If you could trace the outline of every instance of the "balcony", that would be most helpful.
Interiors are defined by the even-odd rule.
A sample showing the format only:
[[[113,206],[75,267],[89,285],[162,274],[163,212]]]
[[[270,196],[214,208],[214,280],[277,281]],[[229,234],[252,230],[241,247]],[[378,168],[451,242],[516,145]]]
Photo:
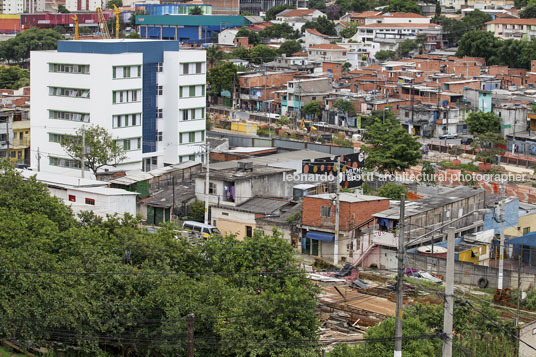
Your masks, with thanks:
[[[11,125],[12,129],[15,130],[29,130],[30,128],[30,120],[22,120],[18,121],[13,121]]]

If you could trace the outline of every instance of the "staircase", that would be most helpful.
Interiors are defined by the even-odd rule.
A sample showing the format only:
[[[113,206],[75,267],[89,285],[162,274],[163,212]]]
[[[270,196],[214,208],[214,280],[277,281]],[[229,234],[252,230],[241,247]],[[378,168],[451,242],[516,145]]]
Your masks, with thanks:
[[[353,265],[353,266],[357,266],[362,263],[363,259],[367,257],[371,250],[377,246],[377,245],[373,243],[374,244],[369,245],[365,251],[361,254],[360,254],[358,258],[354,260]]]

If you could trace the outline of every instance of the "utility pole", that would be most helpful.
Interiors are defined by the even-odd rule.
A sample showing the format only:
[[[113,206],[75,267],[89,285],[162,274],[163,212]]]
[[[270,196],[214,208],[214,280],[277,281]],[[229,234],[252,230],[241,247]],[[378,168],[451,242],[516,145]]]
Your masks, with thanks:
[[[37,156],[36,154],[37,160],[37,169],[39,173],[40,171],[40,162],[41,158],[40,149],[38,146],[37,151]]]
[[[204,224],[208,225],[209,223],[209,214],[208,216],[209,210],[209,175],[210,147],[210,142],[207,142],[205,148],[205,160],[206,168],[205,189],[205,201],[204,220]]]
[[[501,193],[500,200],[498,208],[499,210],[499,217],[501,225],[500,230],[500,237],[499,258],[499,262],[498,283],[498,290],[503,290],[503,279],[504,257],[504,239],[505,241],[504,232],[504,209],[505,211],[504,202],[504,182],[501,186]]]
[[[187,356],[190,357],[194,357],[194,328],[195,314],[191,313],[188,317],[188,331],[187,335],[188,343],[188,349]]]
[[[340,156],[338,156],[336,163],[336,196],[335,219],[335,223],[334,246],[334,265],[338,265],[339,245],[339,232],[340,216],[339,212],[340,206],[340,184],[339,180],[340,174]]]
[[[516,317],[515,322],[516,334],[519,340],[520,336],[519,320],[520,310],[520,302],[522,293],[521,290],[521,275],[520,277],[521,269],[521,262],[523,249],[523,245],[521,245],[519,253],[518,262],[518,286],[517,291],[518,289],[517,306]],[[519,357],[519,344],[516,348],[517,352],[517,356]]]
[[[7,156],[8,162],[11,158],[10,157],[10,142],[9,125],[9,117],[6,117],[6,135],[7,139],[6,144],[7,149],[6,154],[7,152]]]
[[[512,151],[512,155],[516,154],[515,153],[516,141],[516,118],[517,110],[515,106],[514,107],[514,127],[513,134]]]
[[[453,319],[454,301],[453,296],[454,278],[455,258],[454,260],[455,240],[455,227],[449,227],[448,230],[447,253],[446,268],[446,284],[445,291],[444,314],[444,322],[443,331],[445,335],[443,342],[443,357],[452,357],[453,333],[452,334],[453,327]]]
[[[405,195],[402,193],[400,203],[400,214],[398,227],[399,229],[398,252],[397,251],[398,259],[397,292],[396,303],[395,340],[394,357],[402,357],[402,325],[403,303],[403,288],[404,266],[405,244],[404,240],[405,212]]]
[[[84,178],[85,176],[85,148],[85,128],[83,125],[81,129],[82,133],[82,141],[81,160],[81,178]]]

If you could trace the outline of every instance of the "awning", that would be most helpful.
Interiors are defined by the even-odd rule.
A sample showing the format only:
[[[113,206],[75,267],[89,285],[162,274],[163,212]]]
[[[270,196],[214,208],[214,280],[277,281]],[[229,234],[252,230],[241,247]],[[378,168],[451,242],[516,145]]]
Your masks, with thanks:
[[[529,247],[536,247],[536,232],[531,232],[524,236],[511,239],[508,241],[504,244],[521,245]]]
[[[334,241],[334,234],[328,233],[316,232],[312,231],[308,231],[306,234],[306,238],[328,242],[330,242]]]

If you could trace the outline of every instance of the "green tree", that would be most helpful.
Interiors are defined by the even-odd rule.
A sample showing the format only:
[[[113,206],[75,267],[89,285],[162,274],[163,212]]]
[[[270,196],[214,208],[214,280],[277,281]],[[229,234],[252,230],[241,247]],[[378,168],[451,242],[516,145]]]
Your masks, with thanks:
[[[498,45],[499,44],[493,33],[481,30],[476,30],[465,33],[461,38],[458,49],[455,56],[461,57],[465,56],[474,57],[483,57],[489,60],[496,53]]]
[[[319,32],[325,35],[332,36],[336,36],[337,34],[336,27],[335,29],[335,24],[326,17],[324,16],[319,16],[316,21],[309,21],[304,24],[301,31],[306,31],[304,30],[308,28],[312,29],[316,29]]]
[[[106,5],[106,8],[111,9],[115,8],[114,7],[114,5],[118,7],[118,8],[123,6],[122,0],[109,0]]]
[[[472,30],[478,30],[485,26],[486,22],[492,21],[492,16],[477,9],[474,10],[468,13],[461,20],[465,28],[465,31]]]
[[[341,29],[340,35],[345,38],[351,38],[356,34],[357,30],[357,23],[351,22],[353,23],[348,24],[342,31]]]
[[[21,68],[17,66],[2,66],[0,69],[0,88],[13,89],[18,89],[30,85],[30,75],[29,71]]]
[[[398,57],[402,58],[404,57],[408,57],[412,51],[413,51],[418,48],[418,45],[416,41],[408,39],[407,39],[398,45],[397,50]]]
[[[64,5],[60,4],[58,6],[57,12],[60,13],[69,13],[69,11]]]
[[[316,118],[320,116],[322,114],[323,108],[323,104],[319,101],[311,101],[303,106],[301,112],[302,110],[302,114],[308,115],[312,115]]]
[[[311,9],[316,9],[322,11],[324,11],[326,8],[326,1],[324,0],[308,0],[307,5],[308,8]]]
[[[105,166],[111,166],[115,167],[125,159],[126,155],[124,149],[119,146],[106,129],[96,125],[88,126],[90,127],[78,129],[75,136],[64,136],[61,142],[62,147],[68,156],[79,162],[84,158],[86,166],[96,175],[99,169]],[[85,148],[82,145],[82,136],[84,136]]]
[[[355,116],[356,112],[355,105],[350,101],[343,99],[337,99],[334,103],[333,105],[339,112],[344,113],[348,116],[346,117],[351,117]]]
[[[242,46],[238,47],[231,52],[233,58],[237,58],[245,60],[247,60],[250,58],[250,54],[249,50],[244,47],[240,47]]]
[[[387,11],[396,12],[405,12],[421,14],[421,8],[412,0],[390,0],[389,5],[387,9]]]
[[[258,64],[273,61],[277,55],[277,52],[273,49],[265,45],[261,44],[254,46],[250,51],[250,54],[251,62]]]
[[[506,65],[512,68],[530,68],[530,59],[525,56],[526,51],[526,47],[528,47],[528,42],[518,40],[510,39],[498,41],[498,47],[494,55],[492,56],[491,61],[500,64]]]
[[[471,112],[466,119],[470,134],[477,135],[487,133],[500,133],[501,119],[492,112],[487,113],[481,112]]]
[[[63,36],[57,32],[51,29],[45,29],[31,28],[16,35],[15,37],[5,41],[0,42],[0,58],[3,60],[17,62],[24,62],[28,60],[30,56],[30,51],[41,50],[53,50],[57,49],[57,41],[63,39]]]
[[[342,71],[344,72],[348,72],[351,68],[352,67],[351,63],[347,62],[345,62],[342,67]]]
[[[248,11],[244,11],[240,13],[240,16],[255,16],[254,14]]]
[[[302,36],[299,31],[295,30],[289,25],[286,23],[278,23],[267,27],[259,32],[260,37],[264,39],[284,38],[289,39],[296,39]]]
[[[519,16],[520,14],[520,18],[536,18],[536,6],[534,5],[530,6],[527,6],[524,10],[520,11]]]
[[[212,47],[208,47],[206,56],[210,67],[211,67],[217,64],[223,57],[223,53],[220,48],[221,47],[215,46],[210,46]]]
[[[280,54],[285,54],[286,56],[290,56],[293,54],[302,50],[302,47],[300,43],[296,41],[292,40],[287,40],[289,41],[286,41],[281,45],[277,51]]]
[[[381,187],[378,190],[376,194],[379,196],[389,198],[393,200],[400,200],[402,194],[406,195],[407,194],[407,190],[405,186],[401,185],[391,182],[385,184]]]
[[[261,39],[260,35],[256,32],[246,29],[248,28],[243,27],[237,32],[236,37],[247,37],[248,39],[249,44],[254,45],[252,46],[256,45],[260,43]]]
[[[287,9],[295,9],[295,7],[290,5],[279,5],[271,8],[266,12],[265,21],[271,21],[275,19],[277,14]]]
[[[495,163],[497,156],[504,152],[504,148],[506,141],[499,132],[483,132],[485,133],[480,133],[475,136],[474,140],[470,145],[477,149],[476,153],[476,157],[485,162],[491,163]]]
[[[437,17],[441,16],[441,4],[438,0],[438,2],[436,2],[435,15]]]
[[[396,59],[397,55],[395,51],[387,50],[380,50],[376,52],[375,57],[377,60],[382,61],[392,60]]]
[[[203,15],[203,11],[202,11],[201,7],[197,6],[195,6],[189,11],[189,15]]]
[[[421,156],[420,147],[422,146],[402,127],[398,121],[390,120],[386,120],[384,124],[379,118],[374,123],[368,127],[364,135],[364,140],[367,145],[362,148],[367,156],[365,162],[367,167],[371,169],[375,169],[379,172],[393,174],[398,171],[403,171],[417,164]]]
[[[205,203],[202,201],[197,201],[197,200],[190,204],[189,210],[189,214],[188,219],[196,221],[203,222],[204,221],[204,217]]]
[[[210,83],[210,88],[209,93],[214,96],[219,96],[224,89],[233,93],[233,88],[235,83],[238,79],[237,68],[234,64],[230,63],[224,63],[224,64],[216,66],[210,69],[207,76],[207,82]]]

